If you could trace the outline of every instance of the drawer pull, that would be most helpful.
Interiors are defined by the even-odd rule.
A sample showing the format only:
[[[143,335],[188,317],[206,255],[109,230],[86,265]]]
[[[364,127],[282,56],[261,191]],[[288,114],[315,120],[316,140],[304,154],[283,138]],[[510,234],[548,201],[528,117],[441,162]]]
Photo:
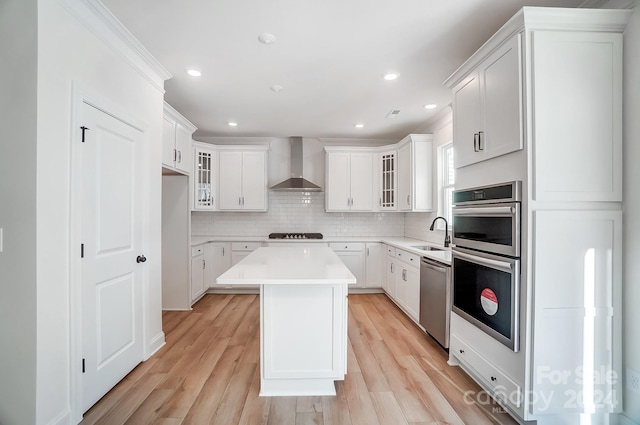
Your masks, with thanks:
[[[464,350],[460,349],[459,352],[462,354],[464,354]]]
[[[493,376],[490,377],[492,378],[490,378],[492,382],[493,382],[497,381],[497,378]]]

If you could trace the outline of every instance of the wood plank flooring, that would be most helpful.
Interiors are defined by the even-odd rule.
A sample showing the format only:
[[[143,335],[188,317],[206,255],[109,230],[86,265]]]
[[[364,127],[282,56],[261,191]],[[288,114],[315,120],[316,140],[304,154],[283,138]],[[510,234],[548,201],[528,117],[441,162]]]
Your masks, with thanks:
[[[259,397],[260,374],[259,367],[259,296],[216,294],[203,297],[190,312],[167,311],[163,313],[163,325],[167,344],[148,360],[137,367],[85,414],[82,425],[101,424],[111,425],[128,424],[172,425],[209,424],[234,425],[364,425],[517,424],[514,420],[496,404],[472,402],[482,390],[460,369],[446,365],[447,352],[419,329],[383,294],[349,295],[349,331],[348,374],[344,381],[336,382],[336,397]]]

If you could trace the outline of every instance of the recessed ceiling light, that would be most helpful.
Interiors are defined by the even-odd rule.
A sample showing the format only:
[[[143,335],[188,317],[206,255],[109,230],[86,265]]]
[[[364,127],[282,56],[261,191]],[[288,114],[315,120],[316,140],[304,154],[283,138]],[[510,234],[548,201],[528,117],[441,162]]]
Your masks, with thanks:
[[[274,43],[276,41],[276,37],[272,34],[268,33],[261,33],[258,38],[259,42],[260,42],[267,45]]]
[[[360,123],[354,124],[354,127],[357,128],[363,128],[364,126],[364,124]]]
[[[192,76],[193,77],[199,77],[202,75],[201,71],[200,71],[196,69],[188,69],[187,71],[188,75]]]
[[[236,122],[228,122],[228,125],[232,127],[237,127],[238,125],[238,123]]]
[[[270,88],[270,90],[277,93],[278,92],[282,91],[284,87],[280,85],[272,85]]]
[[[385,80],[390,81],[397,79],[399,77],[399,73],[393,72],[388,72],[390,73],[386,73],[383,77]]]
[[[435,104],[428,104],[424,105],[424,108],[428,110],[431,110],[436,108],[438,106]]]

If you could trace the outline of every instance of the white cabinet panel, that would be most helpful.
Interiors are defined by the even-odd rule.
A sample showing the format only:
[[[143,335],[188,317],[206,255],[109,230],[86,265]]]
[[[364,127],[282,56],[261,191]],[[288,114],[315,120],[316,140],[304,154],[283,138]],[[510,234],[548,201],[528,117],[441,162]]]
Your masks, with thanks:
[[[582,403],[569,406],[571,394],[585,394],[584,383],[576,374],[578,370],[614,373],[621,377],[621,331],[619,314],[621,303],[621,229],[622,217],[620,211],[536,211],[534,218],[534,229],[536,242],[534,260],[534,273],[536,277],[536,290],[534,296],[534,365],[533,391],[539,394],[558,394],[544,410],[536,404],[532,405],[533,413],[540,414],[575,412],[579,413],[583,411]],[[620,379],[613,380],[604,378],[596,380],[589,390],[591,395],[586,402],[593,404],[596,411],[614,411],[613,403],[605,402],[603,406],[598,406],[599,395],[621,395]],[[549,365],[553,365],[553,370],[569,371],[569,377],[560,383],[550,377]]]
[[[191,169],[193,164],[192,149],[191,145],[192,141],[191,136],[193,132],[177,122],[175,132],[175,147],[177,154],[175,165],[176,168],[186,174],[191,173]]]
[[[266,151],[220,151],[219,156],[219,210],[250,211],[263,211],[267,209]]]
[[[193,160],[192,135],[196,127],[169,105],[165,101],[164,108],[163,135],[162,136],[162,163],[164,167],[183,174],[189,175],[192,171],[194,163]]]
[[[476,69],[452,89],[454,122],[454,159],[456,168],[462,167],[522,149],[523,145],[523,125],[521,35],[515,35],[479,64]]]
[[[362,251],[336,251],[336,254],[340,259],[356,278],[357,282],[355,285],[349,285],[350,288],[365,288],[365,253]]]
[[[200,246],[196,255],[193,255],[191,259],[191,298],[192,302],[196,301],[205,291],[204,282],[205,277],[204,274],[205,265],[204,254],[204,247]]]
[[[386,256],[383,252],[383,245],[380,243],[367,243],[365,248],[366,252],[365,264],[366,266],[365,276],[366,288],[382,288],[384,279],[383,270],[384,261],[383,260]]]
[[[326,211],[373,211],[373,154],[369,152],[327,152],[326,195]]]
[[[326,202],[326,206],[327,210],[350,210],[351,187],[350,182],[350,153],[327,153],[327,168],[326,174],[327,178]]]
[[[412,189],[411,174],[411,144],[406,144],[398,149],[398,203],[400,211],[410,211],[412,207],[411,198]]]
[[[167,166],[172,167],[174,166],[175,156],[175,122],[172,121],[164,117],[163,121],[162,150],[162,163]]]
[[[533,61],[534,95],[535,175],[535,199],[543,201],[622,201],[622,137],[621,133],[622,53],[622,34],[593,34],[578,32],[537,31],[533,33]],[[551,62],[563,66],[548,66]]]

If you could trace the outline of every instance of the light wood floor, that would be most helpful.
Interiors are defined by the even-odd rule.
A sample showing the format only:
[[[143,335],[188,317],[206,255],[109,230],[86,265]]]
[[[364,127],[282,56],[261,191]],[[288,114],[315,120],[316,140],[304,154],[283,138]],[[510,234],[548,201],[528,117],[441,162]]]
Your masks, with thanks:
[[[167,343],[161,350],[134,370],[87,412],[81,424],[136,424],[173,425],[202,424],[289,425],[356,425],[517,424],[497,404],[488,403],[486,394],[458,368],[446,365],[447,353],[429,337],[421,331],[383,294],[349,296],[349,327],[348,374],[344,381],[336,383],[337,397],[259,397],[259,299],[257,295],[217,295],[207,295],[196,304],[192,312],[163,312],[163,324]]]

